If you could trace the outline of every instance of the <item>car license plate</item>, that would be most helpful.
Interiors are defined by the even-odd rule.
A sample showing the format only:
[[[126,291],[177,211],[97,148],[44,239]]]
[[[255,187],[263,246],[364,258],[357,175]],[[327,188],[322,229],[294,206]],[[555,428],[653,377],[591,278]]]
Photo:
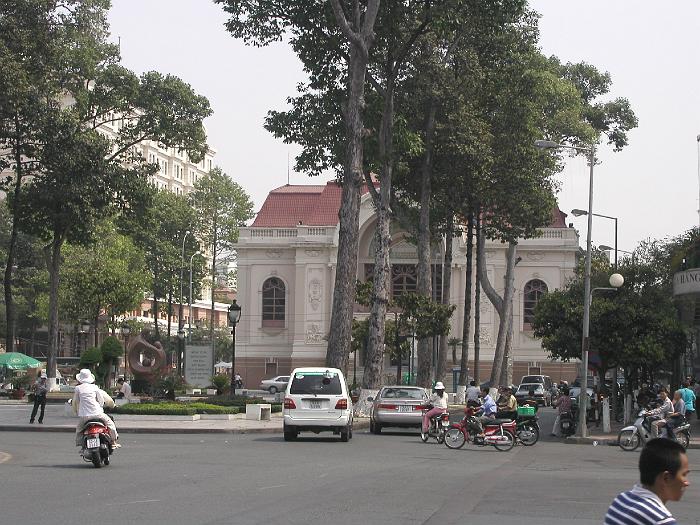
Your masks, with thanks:
[[[310,400],[309,403],[310,408],[313,409],[321,409],[321,401],[319,400]]]
[[[413,410],[413,406],[401,405],[400,404],[397,408],[398,412],[412,412]]]
[[[91,438],[87,440],[87,448],[99,448],[100,444],[100,442],[99,438]]]

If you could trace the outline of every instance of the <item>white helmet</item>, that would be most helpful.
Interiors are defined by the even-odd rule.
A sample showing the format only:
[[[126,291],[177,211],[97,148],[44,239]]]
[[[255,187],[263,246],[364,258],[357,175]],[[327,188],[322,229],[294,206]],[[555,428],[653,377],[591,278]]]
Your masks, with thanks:
[[[445,387],[443,383],[438,381],[435,385],[434,388],[436,390],[445,390]]]

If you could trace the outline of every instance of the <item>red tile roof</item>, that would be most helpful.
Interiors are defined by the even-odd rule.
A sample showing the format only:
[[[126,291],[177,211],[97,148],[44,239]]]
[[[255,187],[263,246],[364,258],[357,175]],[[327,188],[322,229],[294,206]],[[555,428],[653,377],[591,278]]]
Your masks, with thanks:
[[[272,227],[285,228],[294,227],[300,224],[310,226],[334,226],[339,223],[338,212],[340,208],[342,189],[338,183],[333,181],[323,185],[286,185],[272,190],[269,194],[251,226],[256,227]],[[552,210],[552,222],[549,227],[556,228],[566,228],[566,214],[557,208]],[[363,195],[368,190],[365,185],[362,190]]]

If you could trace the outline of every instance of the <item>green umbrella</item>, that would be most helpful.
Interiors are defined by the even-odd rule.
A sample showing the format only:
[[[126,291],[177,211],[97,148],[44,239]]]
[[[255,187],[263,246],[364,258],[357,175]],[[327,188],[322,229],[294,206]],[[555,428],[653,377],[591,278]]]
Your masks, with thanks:
[[[0,353],[0,367],[5,367],[14,370],[21,370],[29,368],[37,368],[41,366],[41,362],[31,357],[19,352]]]

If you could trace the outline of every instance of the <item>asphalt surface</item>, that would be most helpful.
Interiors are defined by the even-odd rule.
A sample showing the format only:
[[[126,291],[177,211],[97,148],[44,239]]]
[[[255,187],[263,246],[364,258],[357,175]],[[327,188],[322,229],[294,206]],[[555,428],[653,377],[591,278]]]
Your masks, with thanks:
[[[131,434],[122,436],[123,448],[116,452],[110,466],[97,469],[81,460],[69,434],[52,433],[0,432],[0,478],[2,482],[2,523],[27,524],[49,522],[53,525],[95,522],[104,525],[132,523],[165,524],[298,524],[321,523],[364,525],[389,524],[599,524],[613,496],[636,482],[638,453],[626,453],[616,447],[541,442],[532,447],[517,446],[508,453],[469,445],[456,452],[434,442],[423,444],[415,434],[401,432],[372,435],[360,430],[349,443],[313,436],[288,443],[278,435],[163,435]],[[680,523],[698,523],[697,502],[700,495],[700,476],[692,472],[690,486],[682,502],[669,504]],[[691,469],[700,463],[700,451],[690,450]]]

